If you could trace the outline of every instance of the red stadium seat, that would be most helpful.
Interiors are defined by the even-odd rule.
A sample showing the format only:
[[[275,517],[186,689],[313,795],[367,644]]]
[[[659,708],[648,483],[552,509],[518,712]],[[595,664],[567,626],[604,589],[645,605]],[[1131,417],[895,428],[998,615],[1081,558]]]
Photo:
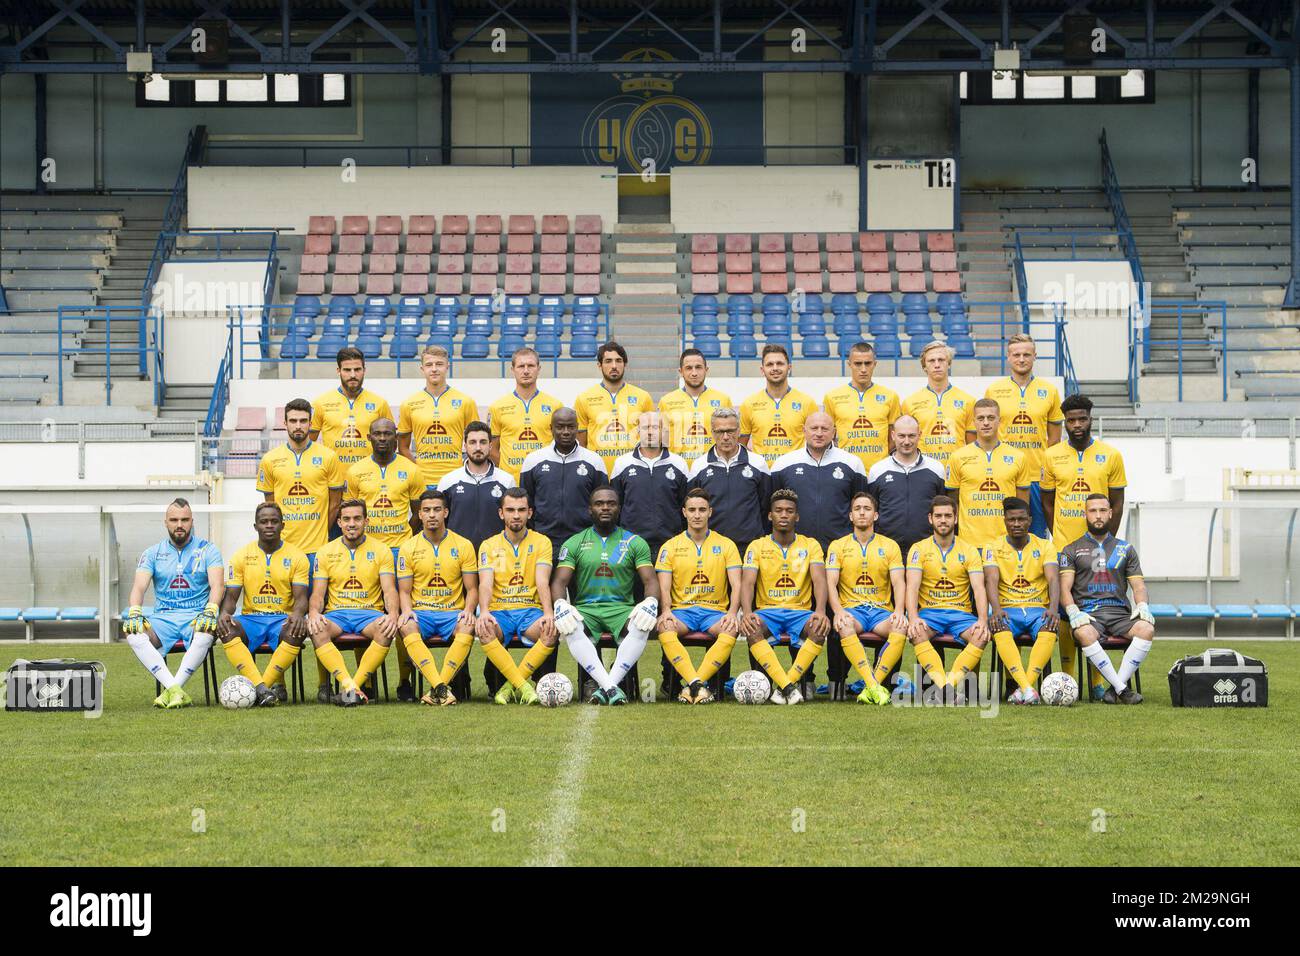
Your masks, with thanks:
[[[333,235],[336,231],[336,219],[332,216],[309,216],[309,223],[308,234],[314,234]]]
[[[801,273],[796,272],[795,277],[795,288],[800,289],[807,293],[821,293],[823,288],[822,273],[818,272]]]
[[[524,274],[507,274],[505,278],[504,289],[507,294],[518,295],[528,295],[533,293],[533,277],[531,272]]]
[[[499,237],[502,231],[502,221],[500,215],[477,215],[475,218],[474,231],[476,236],[480,234],[491,234]]]
[[[469,224],[468,217],[464,215],[448,215],[443,217],[443,234],[466,235],[469,231]]]
[[[433,247],[433,235],[429,234],[408,234],[406,245],[406,252],[409,254],[420,254],[427,255],[432,253]]]
[[[403,221],[401,216],[387,215],[381,215],[376,218],[376,222],[375,235],[392,235],[401,236]]]
[[[933,275],[933,284],[935,292],[950,292],[959,293],[962,291],[960,274],[956,272],[935,272]]]
[[[787,269],[786,254],[782,252],[759,252],[759,259],[760,273],[785,273]],[[728,271],[745,271],[752,268],[752,257],[748,254],[728,254]],[[732,270],[731,265],[733,256],[738,260],[751,260],[742,268]]]
[[[265,406],[250,407],[242,406],[237,409],[235,431],[245,431],[262,432],[267,428],[267,411]]]
[[[575,274],[573,278],[573,287],[572,291],[574,295],[597,295],[601,294],[601,284],[599,275],[577,275]]]
[[[338,250],[339,254],[358,255],[364,254],[366,250],[366,236],[353,234],[340,236]]]
[[[864,253],[873,252],[882,252],[886,250],[886,237],[884,233],[872,232],[863,232],[859,234],[859,250]]]
[[[567,274],[542,274],[539,278],[538,292],[542,295],[564,295],[567,291]]]
[[[820,253],[813,250],[813,252],[807,252],[795,253],[794,257],[794,271],[797,273],[820,272],[821,268]]]
[[[898,274],[899,280],[899,291],[905,293],[924,293],[927,291],[926,286],[925,274],[921,272],[901,272]]]
[[[408,237],[415,235],[431,235],[435,233],[436,229],[436,217],[432,215],[414,215],[408,218],[407,229]]]
[[[539,259],[539,272],[542,274],[563,274],[567,272],[567,256],[564,254],[542,254]]]
[[[713,234],[693,234],[691,241],[691,253],[717,253],[718,249],[718,245],[717,236]]]
[[[716,274],[718,270],[718,257],[716,253],[693,253],[691,257],[691,270],[693,274],[710,273]]]
[[[754,290],[753,275],[751,271],[743,273],[729,273],[726,277],[726,294],[752,294]]]
[[[922,255],[919,251],[917,252],[896,252],[895,257],[895,267],[898,272],[902,273],[919,272],[924,269]]]
[[[336,295],[355,295],[359,293],[359,276],[355,274],[341,275],[337,274],[332,278],[331,287],[331,294]]]
[[[752,251],[752,240],[750,235],[746,234],[728,234],[725,238],[725,252],[730,253],[747,253]]]
[[[568,248],[568,235],[567,234],[542,234],[540,242],[540,253],[543,255],[567,254]]]
[[[439,239],[439,254],[465,254],[467,247],[467,237],[463,235],[453,235],[443,234]]]
[[[920,250],[920,244],[919,233],[915,232],[906,231],[902,232],[897,232],[892,234],[893,248],[896,252],[916,252]]]
[[[853,252],[852,238],[851,234],[843,233],[835,233],[826,235],[825,246],[828,253]]]
[[[389,254],[371,254],[369,264],[369,270],[371,274],[386,274],[391,275],[396,272],[396,256]]]
[[[888,254],[885,252],[864,252],[862,255],[862,270],[867,273],[885,273],[889,272],[889,265]]]
[[[569,231],[569,220],[567,215],[544,215],[542,218],[542,234],[552,234],[567,235]]]
[[[926,245],[928,250],[932,252],[951,252],[955,251],[955,245],[953,233],[947,232],[932,232],[926,234]]]
[[[600,271],[600,256],[595,254],[578,254],[573,257],[573,272],[576,274],[598,274]]]
[[[850,273],[855,271],[854,254],[850,251],[827,252],[827,268],[832,273]]]
[[[397,253],[399,249],[399,235],[386,234],[384,235],[377,235],[373,238],[371,250],[372,254],[379,254],[392,255]]]
[[[297,283],[296,290],[296,295],[320,295],[324,294],[325,288],[324,275],[318,274],[300,275]]]
[[[394,275],[390,273],[379,274],[374,272],[366,278],[365,293],[369,295],[392,295],[394,290]]]
[[[857,293],[857,277],[856,272],[830,272],[829,277],[829,288],[831,293]]]
[[[303,255],[301,259],[300,269],[300,273],[306,275],[323,275],[329,271],[328,264],[328,256],[324,255]]]
[[[507,253],[514,254],[531,254],[534,249],[534,235],[530,233],[528,234],[512,234],[507,237]]]
[[[955,272],[957,269],[956,252],[931,252],[929,266],[931,271],[936,273],[943,272]]]
[[[470,278],[470,284],[469,288],[470,294],[477,295],[491,294],[495,292],[497,287],[497,276],[495,273],[490,275],[472,275]]]
[[[404,257],[403,264],[403,272],[407,274],[422,273],[426,274],[430,272],[430,256],[423,254],[413,254],[408,252]]]
[[[892,284],[892,275],[888,272],[863,272],[863,291],[868,293],[875,292],[883,292],[888,293],[893,291]]]
[[[429,290],[429,276],[425,273],[407,273],[401,277],[400,294],[405,295],[426,295]]]
[[[472,255],[472,273],[476,275],[488,274],[496,275],[499,270],[499,258],[497,255],[479,254]]]
[[[736,252],[728,251],[725,255],[725,271],[730,274],[736,273],[741,274],[748,274],[753,272],[753,263],[752,254],[748,252]]]
[[[474,236],[473,247],[474,254],[498,254],[501,250],[501,238],[499,234],[487,234],[479,233]]]
[[[792,249],[794,253],[814,253],[819,252],[819,244],[818,235],[814,233],[795,233],[792,238]]]
[[[437,275],[435,283],[435,294],[440,295],[460,295],[463,291],[463,275]]]
[[[785,238],[783,234],[759,234],[758,250],[761,254],[765,252],[785,252]]]
[[[598,234],[577,234],[574,239],[574,252],[577,254],[599,254],[601,251],[601,236]]]
[[[506,271],[507,275],[519,275],[532,273],[532,255],[506,255]]]
[[[760,291],[765,294],[783,294],[789,291],[788,275],[784,271],[779,273],[763,273],[760,278]]]
[[[369,216],[362,216],[352,215],[343,217],[342,228],[343,234],[350,235],[367,235],[370,230]]]
[[[351,254],[340,254],[335,257],[334,271],[336,274],[355,275],[359,275],[362,267],[362,256]]]
[[[509,234],[514,235],[526,234],[531,236],[537,232],[535,216],[527,215],[511,215],[508,219],[508,230]]]
[[[309,255],[329,255],[333,250],[333,240],[332,236],[323,234],[315,234],[306,236],[304,247],[304,254]]]
[[[582,235],[598,235],[603,231],[602,220],[600,216],[596,215],[579,215],[575,217],[575,233]]]
[[[691,290],[693,294],[712,294],[716,295],[719,291],[719,279],[716,271],[712,273],[693,273],[691,280]]]
[[[440,255],[438,265],[438,274],[458,274],[464,272],[464,255],[460,254],[450,254],[448,255]]]

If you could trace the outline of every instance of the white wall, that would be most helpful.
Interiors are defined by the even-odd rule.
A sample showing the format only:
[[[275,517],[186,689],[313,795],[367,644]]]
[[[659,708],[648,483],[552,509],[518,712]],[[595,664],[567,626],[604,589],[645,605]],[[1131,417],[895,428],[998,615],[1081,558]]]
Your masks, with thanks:
[[[685,166],[673,169],[671,220],[679,232],[738,232],[857,231],[859,193],[856,167],[842,166],[734,167],[720,166],[697,167]]]
[[[345,215],[422,214],[535,214],[599,214],[609,229],[618,219],[617,186],[614,168],[586,167],[357,167],[355,182],[343,182],[338,167],[293,168],[227,166],[192,168],[189,175],[189,228],[280,227],[306,232],[309,215]]]
[[[74,442],[48,443],[4,443],[0,448],[0,503],[22,504],[26,488],[70,486],[84,489],[77,494],[84,494],[96,488],[143,484],[149,476],[194,475],[196,455],[194,441],[159,441],[148,442],[86,442],[85,478],[78,478],[78,445]],[[86,504],[99,503],[94,499],[79,501]]]
[[[1066,334],[1076,376],[1081,380],[1122,381],[1128,377],[1129,338],[1129,306],[1137,300],[1130,264],[1125,260],[1027,260],[1024,265],[1029,302],[1063,302]],[[1035,318],[1050,318],[1051,314],[1046,307],[1035,309]]]
[[[871,159],[867,171],[867,227],[872,230],[924,230],[946,231],[954,228],[956,178],[952,158],[936,157],[928,161],[942,165],[926,167],[926,159]],[[942,183],[945,169],[949,171],[947,186]]]
[[[164,318],[164,374],[167,381],[181,383],[212,382],[215,377],[228,340],[227,307],[237,305],[258,306],[258,310],[245,310],[244,325],[256,328],[260,322],[260,309],[268,265],[263,261],[198,262],[179,260],[164,264],[154,288],[153,304],[162,310]],[[246,332],[248,340],[255,341],[256,332]]]

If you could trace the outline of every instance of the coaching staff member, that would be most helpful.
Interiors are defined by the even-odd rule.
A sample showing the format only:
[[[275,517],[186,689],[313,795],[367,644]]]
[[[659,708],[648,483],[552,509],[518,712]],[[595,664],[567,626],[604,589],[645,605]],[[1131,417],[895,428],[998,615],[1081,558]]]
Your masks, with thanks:
[[[556,561],[563,544],[568,538],[590,526],[589,503],[591,491],[609,484],[605,465],[597,453],[578,444],[577,416],[573,409],[565,407],[556,410],[551,417],[552,442],[528,455],[521,466],[520,481],[533,508],[533,528],[550,539]]]
[[[710,525],[711,529],[731,539],[742,554],[751,542],[767,533],[766,517],[771,489],[770,471],[763,456],[739,445],[739,415],[734,408],[720,408],[711,415],[714,445],[693,463],[688,479],[688,488],[700,487],[709,492],[713,509]]]
[[[800,504],[798,532],[814,539],[826,550],[833,541],[849,533],[852,528],[849,513],[853,493],[866,489],[867,479],[860,458],[832,445],[835,424],[827,413],[818,411],[809,416],[804,425],[805,446],[779,457],[772,466],[772,490],[784,488],[796,491]]]
[[[617,492],[622,506],[620,526],[640,536],[649,544],[652,557],[657,560],[659,550],[667,540],[681,533],[684,528],[683,506],[686,492],[689,467],[683,459],[662,446],[663,422],[659,412],[642,413],[638,421],[639,442],[637,448],[616,459],[610,483]]]
[[[918,448],[920,427],[915,417],[903,414],[893,424],[890,430],[894,451],[871,468],[868,474],[868,489],[879,502],[879,516],[876,523],[876,532],[895,541],[903,554],[907,555],[912,545],[930,535],[931,529],[928,519],[930,504],[934,497],[945,494],[945,469],[936,459],[921,454]]]

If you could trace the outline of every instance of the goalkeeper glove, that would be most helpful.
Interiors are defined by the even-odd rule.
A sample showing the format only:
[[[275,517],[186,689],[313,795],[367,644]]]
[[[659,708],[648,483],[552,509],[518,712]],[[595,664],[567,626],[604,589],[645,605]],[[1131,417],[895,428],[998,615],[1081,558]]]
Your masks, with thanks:
[[[580,615],[572,605],[563,598],[554,602],[553,609],[553,614],[556,630],[561,636],[567,636],[579,630],[582,625],[582,619]]]
[[[193,621],[193,628],[196,633],[210,633],[215,634],[217,629],[219,608],[215,603],[209,603],[199,615]]]
[[[144,633],[147,620],[144,615],[142,606],[131,606],[122,622],[122,631],[125,636],[129,636]]]
[[[1069,623],[1072,629],[1077,629],[1092,623],[1094,619],[1089,615],[1084,612],[1076,605],[1071,605],[1067,606],[1066,611]]]
[[[1131,614],[1131,618],[1138,618],[1154,627],[1155,622],[1154,616],[1150,611],[1149,606],[1147,602],[1139,602]]]
[[[648,633],[653,630],[657,624],[659,604],[656,598],[648,597],[634,608],[629,618],[629,625],[637,629]]]

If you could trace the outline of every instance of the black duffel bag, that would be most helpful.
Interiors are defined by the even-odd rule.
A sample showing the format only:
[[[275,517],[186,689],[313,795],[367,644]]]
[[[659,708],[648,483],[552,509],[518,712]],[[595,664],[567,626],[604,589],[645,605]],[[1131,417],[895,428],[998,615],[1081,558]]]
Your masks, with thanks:
[[[20,659],[13,662],[6,672],[5,711],[102,711],[104,666],[101,662],[66,659],[50,659],[30,661]]]
[[[1168,673],[1171,700],[1174,707],[1266,707],[1268,702],[1268,677],[1265,665],[1259,660],[1245,656],[1232,649],[1211,648],[1198,655],[1188,656],[1176,662]]]

